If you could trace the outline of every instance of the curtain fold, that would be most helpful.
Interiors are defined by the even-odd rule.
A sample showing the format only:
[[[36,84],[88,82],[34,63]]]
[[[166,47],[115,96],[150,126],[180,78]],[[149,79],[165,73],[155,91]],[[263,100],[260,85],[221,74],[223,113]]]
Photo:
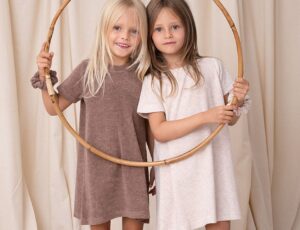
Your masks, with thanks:
[[[22,159],[23,150],[21,145],[21,141],[20,112],[19,108],[20,100],[18,100],[18,88],[15,67],[15,48],[13,42],[14,40],[12,27],[11,8],[9,1],[2,1],[0,9],[0,65],[2,88],[0,91],[0,103],[1,107],[0,120],[0,143],[1,147],[0,162],[0,201],[1,205],[0,212],[0,229],[14,229],[35,230],[37,227],[33,208],[23,174]]]
[[[271,184],[273,163],[274,127],[274,72],[275,66],[274,61],[275,45],[274,28],[275,24],[274,19],[274,3],[268,0],[262,1],[253,0],[255,1],[244,1],[240,2],[240,12],[243,16],[242,32],[242,36],[245,64],[245,76],[250,80],[251,89],[250,93],[253,103],[248,119],[250,135],[249,137],[251,145],[253,160],[251,182],[250,204],[252,216],[255,229],[269,230],[273,229],[273,221],[271,195]]]
[[[300,128],[300,104],[298,100],[300,97],[299,85],[300,67],[300,14],[300,3],[296,0],[290,0],[285,3],[279,0],[276,0],[276,44],[276,49],[275,88],[276,92],[275,97],[275,139],[274,164],[272,188],[272,198],[274,221],[274,230],[289,229],[293,230],[300,229],[299,208],[300,210],[300,156],[299,152],[300,146],[299,138]]]

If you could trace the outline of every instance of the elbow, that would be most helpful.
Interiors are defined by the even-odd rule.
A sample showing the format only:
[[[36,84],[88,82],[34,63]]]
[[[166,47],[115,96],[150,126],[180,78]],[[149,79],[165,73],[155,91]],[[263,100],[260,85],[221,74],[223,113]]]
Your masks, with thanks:
[[[159,142],[164,143],[170,141],[177,138],[176,137],[174,130],[170,130],[172,129],[166,127],[165,125],[160,124],[158,125],[149,127],[151,128],[151,130],[152,134],[155,140]]]
[[[153,135],[155,140],[159,142],[164,143],[169,141],[172,139],[168,138],[165,134],[164,136],[161,132],[154,132]]]
[[[51,116],[56,116],[58,114],[53,110],[47,110],[47,113]]]
[[[168,139],[159,137],[160,138],[155,138],[158,142],[163,143],[170,141]]]

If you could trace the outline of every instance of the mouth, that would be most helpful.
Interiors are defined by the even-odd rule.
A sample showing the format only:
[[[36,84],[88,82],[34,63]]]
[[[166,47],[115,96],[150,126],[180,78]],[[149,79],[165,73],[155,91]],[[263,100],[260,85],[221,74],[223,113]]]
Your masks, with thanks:
[[[125,43],[116,43],[117,46],[121,48],[126,49],[130,47],[131,46]]]
[[[174,42],[166,42],[162,44],[164,45],[172,45],[176,44],[175,40]]]

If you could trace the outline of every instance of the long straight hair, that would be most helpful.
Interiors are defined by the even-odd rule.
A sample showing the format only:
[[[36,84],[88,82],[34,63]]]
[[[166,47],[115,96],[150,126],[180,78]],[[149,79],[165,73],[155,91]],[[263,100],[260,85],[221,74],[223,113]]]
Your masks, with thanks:
[[[196,86],[200,83],[202,76],[198,66],[197,58],[198,59],[202,57],[198,54],[197,37],[197,33],[194,19],[191,11],[187,3],[183,0],[151,0],[147,7],[147,12],[149,32],[148,43],[148,47],[151,59],[151,65],[149,71],[152,76],[152,84],[154,79],[158,80],[160,84],[160,93],[162,98],[162,79],[164,74],[167,77],[171,84],[171,89],[170,96],[177,92],[177,82],[175,78],[169,68],[167,62],[160,51],[156,48],[152,39],[152,34],[154,30],[155,23],[158,16],[162,9],[169,9],[173,11],[182,22],[185,30],[185,37],[184,44],[181,50],[181,57],[185,65],[185,69],[194,81]]]
[[[139,0],[108,0],[101,13],[100,19],[97,28],[96,37],[92,51],[88,63],[87,68],[84,75],[85,95],[95,96],[100,89],[100,88],[104,86],[105,79],[109,74],[109,65],[113,65],[113,61],[112,54],[109,47],[108,34],[114,25],[123,14],[130,8],[135,9],[139,26],[138,31],[141,38],[140,44],[136,50],[132,54],[130,60],[130,65],[128,68],[135,66],[137,77],[142,80],[150,65],[150,58],[147,47],[147,41],[148,31],[146,9],[143,3]]]

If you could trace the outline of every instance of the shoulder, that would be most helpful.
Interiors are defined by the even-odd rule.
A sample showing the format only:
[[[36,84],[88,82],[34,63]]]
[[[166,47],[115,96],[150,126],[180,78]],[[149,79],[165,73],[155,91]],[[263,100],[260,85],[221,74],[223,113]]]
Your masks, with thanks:
[[[219,59],[215,57],[202,57],[198,59],[198,65],[201,67],[220,68],[223,64],[222,61]]]
[[[144,78],[143,80],[143,84],[148,85],[152,85],[150,86],[155,88],[159,87],[160,83],[159,79],[157,77],[153,77],[155,76],[151,74],[147,74]],[[165,80],[164,77],[163,80]]]
[[[76,75],[77,77],[77,75],[81,76],[84,75],[85,72],[88,65],[88,61],[89,63],[88,59],[84,59],[86,60],[81,61],[73,70],[71,74],[72,75]]]
[[[160,83],[158,79],[151,74],[147,74],[144,78],[143,80],[142,91],[152,91],[159,92],[160,87]]]
[[[152,74],[148,74],[144,76],[143,80],[143,84],[149,84],[149,82],[152,83],[150,82],[155,81],[155,77],[154,79]]]
[[[83,80],[84,76],[88,63],[88,59],[85,59],[75,66],[71,73],[64,82],[69,82],[73,84],[77,83]]]
[[[83,70],[85,71],[89,63],[89,59],[85,59],[79,63],[77,67],[78,67]]]
[[[87,65],[89,63],[89,59],[85,59],[81,61],[80,65]]]
[[[198,59],[198,65],[202,73],[206,72],[213,73],[218,75],[222,75],[225,70],[222,60],[215,57],[202,57]]]

